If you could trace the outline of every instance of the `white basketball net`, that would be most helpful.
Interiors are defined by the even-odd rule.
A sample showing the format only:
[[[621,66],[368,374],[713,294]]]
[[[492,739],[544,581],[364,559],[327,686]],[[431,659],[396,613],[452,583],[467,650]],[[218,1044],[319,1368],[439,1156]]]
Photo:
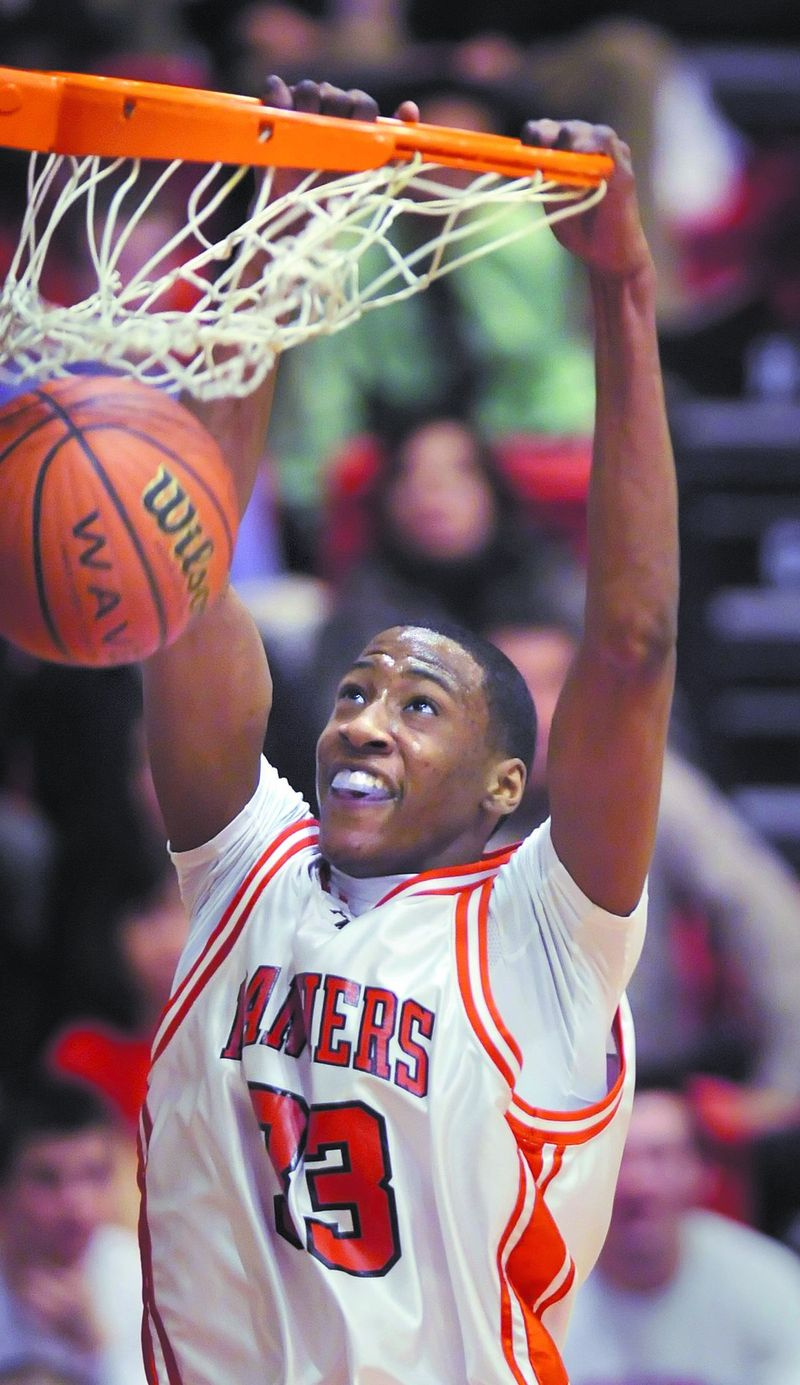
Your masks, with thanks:
[[[512,179],[488,172],[459,187],[448,170],[418,160],[340,176],[308,172],[295,190],[271,200],[275,171],[267,169],[244,220],[218,238],[225,208],[240,205],[249,169],[217,164],[201,171],[187,194],[185,177],[194,170],[180,160],[161,165],[129,159],[32,154],[28,174],[28,199],[18,245],[0,299],[0,375],[14,380],[62,374],[83,362],[125,372],[152,384],[184,390],[199,399],[246,395],[266,377],[279,353],[320,334],[337,332],[366,311],[419,292],[435,278],[524,234],[589,208],[603,196],[606,188],[566,188],[536,176]],[[84,297],[68,306],[45,301],[40,286],[49,259],[65,235],[76,245],[76,231],[89,276]],[[166,239],[137,263],[131,256],[158,207],[170,207],[171,229]],[[397,249],[402,219],[414,217],[415,249],[409,253]],[[513,208],[529,208],[530,215],[508,216]],[[174,306],[176,296],[191,299],[189,306]]]

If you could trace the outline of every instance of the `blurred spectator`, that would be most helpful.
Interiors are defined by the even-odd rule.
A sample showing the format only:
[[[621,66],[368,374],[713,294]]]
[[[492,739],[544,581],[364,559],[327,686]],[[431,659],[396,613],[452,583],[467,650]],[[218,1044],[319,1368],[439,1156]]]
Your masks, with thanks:
[[[163,1008],[167,1004],[179,957],[186,941],[187,919],[172,865],[165,849],[153,862],[133,895],[120,903],[106,921],[107,936],[102,952],[104,965],[95,982],[96,1003],[57,1032],[46,1045],[46,1064],[54,1074],[75,1078],[97,1093],[117,1116],[115,1155],[120,1220],[132,1227],[137,1226],[139,1206],[137,1179],[137,1136],[140,1111],[146,1095],[151,1046]]]
[[[177,0],[181,18],[186,31],[214,57],[217,77],[224,87],[257,93],[267,73],[297,70],[304,76],[321,78],[338,59],[349,64],[352,73],[355,55],[358,66],[395,59],[402,54],[407,37],[404,0],[228,0],[225,25],[220,26],[218,0]],[[343,82],[347,87],[359,84],[354,78]]]
[[[4,1056],[0,1072],[0,1090],[8,1065],[25,1065],[35,1053],[45,1021],[46,1003],[43,982],[47,961],[49,900],[58,847],[56,833],[38,804],[35,795],[29,749],[21,728],[21,709],[25,696],[27,661],[8,644],[0,640],[0,1049]]]
[[[744,0],[723,4],[722,0],[699,7],[685,0],[615,0],[603,6],[594,0],[574,0],[557,8],[525,7],[513,0],[500,0],[488,10],[479,0],[470,0],[454,8],[444,0],[409,0],[405,6],[409,31],[416,38],[428,40],[457,40],[485,32],[501,33],[523,43],[531,43],[546,35],[570,33],[597,18],[612,16],[640,19],[659,25],[681,39],[731,39],[735,38],[796,41],[796,14],[790,0],[767,0],[758,8]]]
[[[375,406],[433,411],[450,408],[457,391],[485,437],[495,440],[516,432],[552,436],[589,435],[592,426],[594,381],[583,288],[566,253],[546,228],[493,250],[435,281],[423,292],[370,312],[334,337],[323,337],[288,352],[281,364],[281,388],[271,418],[269,443],[278,475],[278,502],[307,531],[305,561],[316,540],[320,479],[334,451],[370,426]],[[423,116],[433,123],[494,131],[504,119],[493,105],[461,95],[441,81],[437,92],[423,99]],[[415,250],[414,238],[431,235],[430,217],[400,218],[393,231],[394,242],[401,254]],[[536,208],[517,208],[506,212],[509,233],[540,220]]]
[[[634,1104],[608,1235],[596,1267],[578,1294],[566,1344],[565,1360],[572,1385],[708,1385],[792,1385],[800,1379],[800,1263],[791,1251],[759,1233],[703,1208],[704,1173],[689,1103],[679,1089],[641,1082]]]
[[[168,999],[177,964],[186,940],[187,922],[172,865],[165,850],[136,895],[119,906],[116,915],[108,920],[108,969],[103,978],[106,989],[114,994],[120,1021],[114,1024],[90,1014],[70,1023],[55,1036],[49,1047],[50,1064],[59,1072],[78,1078],[97,1090],[118,1114],[131,1133],[135,1133],[146,1086],[150,1047],[162,1011]]]
[[[32,1365],[25,1365],[18,1367],[13,1366],[7,1369],[0,1369],[0,1385],[74,1385],[74,1377],[67,1375],[44,1366]]]
[[[526,90],[549,115],[566,116],[575,111],[588,119],[610,123],[629,142],[638,174],[642,215],[658,271],[658,309],[663,365],[669,382],[706,394],[731,395],[762,391],[762,376],[780,351],[797,391],[800,323],[800,259],[797,249],[799,151],[796,123],[785,130],[776,114],[770,120],[768,87],[763,94],[760,115],[752,93],[737,104],[716,93],[703,52],[685,41],[687,25],[676,27],[673,14],[622,7],[606,14],[587,14],[575,25],[556,24],[553,35],[539,28],[531,41],[521,41],[493,13],[491,32],[472,32],[452,46],[449,70],[481,84],[503,83],[516,93]],[[710,21],[708,37],[729,41],[737,36],[756,41],[764,12],[747,37],[733,14]],[[744,46],[739,57],[741,90],[746,94],[750,48]],[[752,56],[768,66],[771,51],[754,49]],[[761,350],[767,353],[762,372]]]
[[[519,589],[544,610],[577,617],[583,602],[583,571],[564,544],[526,518],[496,459],[469,421],[452,413],[390,417],[384,410],[379,454],[371,499],[371,547],[346,576],[319,631],[305,680],[313,742],[330,712],[340,670],[358,653],[373,632],[405,621],[449,619],[475,629],[496,618]]]
[[[549,38],[540,32],[532,44],[511,41],[499,27],[454,45],[452,60],[453,70],[478,82],[507,83],[521,100],[523,91],[546,113],[557,118],[577,111],[584,119],[611,124],[629,142],[638,176],[643,220],[658,272],[658,311],[661,330],[689,327],[738,301],[746,268],[732,252],[700,275],[692,249],[710,227],[719,239],[720,226],[735,213],[743,184],[747,144],[719,109],[699,63],[668,27],[646,22],[643,16],[618,13],[591,16],[591,20]],[[738,249],[736,236],[727,238]]]
[[[151,869],[152,857],[164,854],[163,833],[150,805],[142,796],[141,691],[139,670],[133,666],[105,669],[88,669],[41,663],[35,666],[25,684],[24,729],[31,757],[33,792],[57,836],[58,851],[50,898],[47,985],[51,1026],[88,1011],[119,1019],[109,950],[109,922],[122,902],[136,894]]]
[[[0,4],[0,38],[2,42],[3,64],[33,69],[89,70],[94,59],[114,46],[122,36],[119,14],[109,13],[110,5],[103,6],[90,0],[71,0],[68,25],[64,25],[64,11],[60,0],[3,0]]]
[[[80,1086],[31,1075],[24,1094],[11,1101],[3,1112],[0,1139],[0,1367],[41,1367],[66,1374],[76,1385],[144,1385],[140,1346],[141,1282],[137,1241],[131,1232],[114,1224],[113,1166],[109,1116],[100,1100]]]

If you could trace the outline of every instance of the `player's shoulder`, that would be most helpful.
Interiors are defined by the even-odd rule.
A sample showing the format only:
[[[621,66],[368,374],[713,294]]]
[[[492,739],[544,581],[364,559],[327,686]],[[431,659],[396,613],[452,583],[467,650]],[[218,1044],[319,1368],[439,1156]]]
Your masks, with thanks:
[[[557,906],[581,915],[593,906],[573,880],[553,846],[549,817],[515,845],[496,873],[496,893],[498,897],[506,891],[516,896],[537,900],[542,907]]]
[[[258,781],[252,796],[231,821],[207,842],[183,852],[170,852],[178,875],[185,906],[192,912],[206,894],[222,876],[241,877],[258,862],[267,850],[304,834],[315,839],[316,825],[305,799],[284,780],[262,755]]]

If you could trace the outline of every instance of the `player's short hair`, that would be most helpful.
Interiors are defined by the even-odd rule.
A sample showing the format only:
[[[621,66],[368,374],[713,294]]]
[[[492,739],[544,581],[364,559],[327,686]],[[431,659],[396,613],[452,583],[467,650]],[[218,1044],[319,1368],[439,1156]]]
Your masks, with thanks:
[[[496,646],[482,636],[455,622],[425,619],[408,623],[407,628],[427,630],[450,640],[464,650],[481,669],[489,722],[489,731],[494,747],[504,755],[521,759],[528,771],[531,767],[536,745],[537,717],[533,699],[524,678],[513,662]]]
[[[111,1128],[112,1118],[104,1100],[86,1085],[74,1080],[45,1073],[31,1074],[23,1089],[8,1097],[0,1110],[0,1186],[8,1182],[13,1175],[19,1156],[25,1147],[34,1140],[72,1136],[92,1130]]]

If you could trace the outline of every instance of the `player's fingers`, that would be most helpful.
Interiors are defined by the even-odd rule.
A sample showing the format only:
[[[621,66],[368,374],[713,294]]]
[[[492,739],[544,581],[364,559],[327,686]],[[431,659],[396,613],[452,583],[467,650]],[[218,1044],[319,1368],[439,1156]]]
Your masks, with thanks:
[[[525,122],[520,137],[523,143],[545,147],[585,153],[592,152],[611,152],[612,148],[619,143],[613,130],[607,125],[597,125],[584,121],[556,121],[549,118]]]
[[[319,105],[318,109],[320,114],[344,118],[354,115],[354,104],[350,93],[327,82],[322,82],[318,88]]]
[[[294,84],[290,89],[293,99],[294,109],[302,112],[318,114],[321,108],[320,85],[307,79]]]
[[[615,132],[608,125],[595,125],[581,121],[570,121],[563,124],[556,143],[556,147],[581,152],[607,151],[616,140]]]
[[[420,120],[420,111],[417,103],[410,100],[405,100],[399,105],[394,114],[394,118],[412,123],[418,123]]]
[[[273,74],[266,78],[263,86],[261,99],[265,105],[284,110],[291,110],[295,106],[290,89],[283,79]]]
[[[372,121],[377,119],[379,112],[378,103],[372,96],[360,89],[352,89],[341,94],[348,104],[346,109],[341,113],[353,119]]]
[[[551,119],[540,118],[526,121],[521,129],[520,138],[523,143],[533,146],[548,148],[554,146],[562,123]]]

